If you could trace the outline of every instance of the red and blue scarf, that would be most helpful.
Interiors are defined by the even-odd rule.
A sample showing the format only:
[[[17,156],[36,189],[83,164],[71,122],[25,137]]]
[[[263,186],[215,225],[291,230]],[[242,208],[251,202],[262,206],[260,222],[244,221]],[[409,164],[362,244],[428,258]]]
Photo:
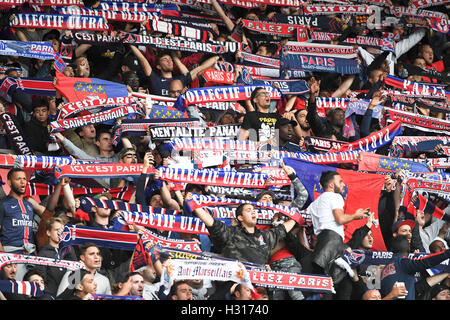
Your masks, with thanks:
[[[32,28],[49,29],[72,30],[106,31],[110,28],[106,20],[101,16],[93,16],[71,15],[60,14],[38,13],[18,13],[10,23],[12,28]]]
[[[304,224],[305,220],[300,212],[297,208],[265,203],[242,200],[211,196],[193,194],[192,199],[186,202],[186,208],[191,215],[195,209],[204,207],[209,206],[225,206],[245,204],[250,204],[259,207],[273,210],[279,212],[293,220],[297,222],[300,226]]]
[[[393,122],[400,121],[402,125],[408,127],[420,130],[421,131],[432,132],[442,134],[450,135],[450,121],[443,120],[432,117],[417,114],[405,111],[397,110],[390,108],[385,108],[386,111],[385,118],[387,122]]]
[[[9,280],[0,280],[0,292],[15,294],[26,295],[36,297],[43,295],[44,293],[40,288],[39,284],[36,282],[23,281]]]
[[[349,74],[355,74],[360,72],[358,63],[356,59],[356,53],[354,48],[346,46],[337,46],[326,44],[295,42],[287,42],[283,49],[281,56],[282,68],[287,69],[300,69],[315,72],[325,72]]]
[[[131,251],[135,250],[136,243],[138,239],[137,237],[137,233],[110,229],[105,229],[92,227],[73,225],[65,225],[63,231],[60,236],[60,249],[68,246],[77,245],[81,245],[88,242],[92,242],[101,247]]]

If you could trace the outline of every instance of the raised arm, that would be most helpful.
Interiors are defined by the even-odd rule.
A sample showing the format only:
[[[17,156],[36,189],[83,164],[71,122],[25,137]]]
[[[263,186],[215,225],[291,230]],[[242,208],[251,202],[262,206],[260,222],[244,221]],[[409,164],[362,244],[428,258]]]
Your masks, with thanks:
[[[136,57],[138,60],[143,70],[145,76],[150,76],[150,75],[152,72],[152,68],[149,62],[145,57],[141,51],[135,46],[133,45],[129,45],[130,49]]]
[[[214,66],[214,65],[218,60],[221,57],[217,55],[212,57],[211,57],[204,61],[202,64],[190,71],[191,76],[192,80],[195,80],[199,74],[200,74],[204,71]]]
[[[234,29],[235,25],[229,17],[228,17],[223,9],[217,1],[218,0],[211,0],[211,3],[221,19],[222,19],[225,24],[227,29],[231,32]]]
[[[147,174],[150,168],[152,168],[153,154],[152,156],[151,152],[147,152],[144,157],[143,162],[143,170],[136,183],[135,200],[137,204],[146,205],[145,188],[147,184],[149,178]]]
[[[198,208],[194,210],[194,212],[207,227],[211,227],[214,223],[214,218],[206,211],[202,208]]]
[[[187,67],[185,66],[181,60],[179,54],[181,53],[178,51],[172,51],[171,54],[173,61],[179,70],[181,74],[185,75],[185,74],[189,73],[189,71]]]
[[[177,201],[173,199],[171,195],[168,187],[166,182],[164,180],[161,189],[161,197],[163,202],[166,207],[167,208],[173,210],[179,210],[181,209]]]
[[[347,91],[351,86],[352,85],[355,78],[355,75],[353,74],[346,78],[339,87],[332,95],[332,97],[336,97],[338,98],[345,94]]]
[[[55,136],[60,143],[66,148],[68,152],[76,158],[80,159],[91,160],[95,160],[96,158],[89,155],[84,151],[76,146],[69,140],[64,137],[61,133],[57,132],[56,131]]]
[[[86,51],[90,49],[92,45],[90,44],[80,44],[76,47],[75,52],[75,57],[79,57],[83,55]]]

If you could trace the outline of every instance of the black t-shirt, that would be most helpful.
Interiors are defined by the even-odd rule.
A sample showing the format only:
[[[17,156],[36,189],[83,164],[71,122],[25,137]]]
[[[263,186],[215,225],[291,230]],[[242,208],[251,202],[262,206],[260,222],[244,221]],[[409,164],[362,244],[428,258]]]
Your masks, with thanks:
[[[192,81],[191,75],[192,74],[188,73],[184,75],[180,75],[170,78],[164,78],[152,70],[150,76],[146,77],[145,81],[148,85],[151,94],[163,96],[169,96],[169,92],[170,84],[173,80],[180,80],[183,84],[185,86],[189,85]]]
[[[241,127],[244,129],[250,130],[252,129],[256,131],[258,141],[265,141],[272,138],[275,138],[275,128],[276,122],[282,118],[280,114],[276,113],[265,113],[257,111],[248,112],[244,117]],[[249,140],[255,140],[254,136],[255,133],[250,132]]]

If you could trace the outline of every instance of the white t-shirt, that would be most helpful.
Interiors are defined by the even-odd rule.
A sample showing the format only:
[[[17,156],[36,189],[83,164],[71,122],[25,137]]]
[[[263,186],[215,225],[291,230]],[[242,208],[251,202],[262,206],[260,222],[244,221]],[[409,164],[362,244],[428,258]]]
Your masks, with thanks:
[[[318,197],[315,201],[311,203],[307,209],[307,213],[311,215],[315,235],[319,235],[321,231],[325,229],[332,230],[338,233],[344,241],[344,229],[343,225],[337,223],[335,219],[332,211],[335,209],[344,209],[344,200],[341,194],[336,193],[332,192],[325,192]]]
[[[142,296],[144,300],[160,300],[159,296],[158,295],[161,285],[161,282],[157,282],[150,285],[148,284],[144,284],[144,287]]]

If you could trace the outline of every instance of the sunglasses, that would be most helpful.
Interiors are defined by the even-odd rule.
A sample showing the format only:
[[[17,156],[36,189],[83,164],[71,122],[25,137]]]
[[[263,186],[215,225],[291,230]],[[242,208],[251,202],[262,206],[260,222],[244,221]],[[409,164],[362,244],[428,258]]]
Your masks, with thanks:
[[[125,153],[124,158],[137,158],[137,155],[135,154],[126,154]]]
[[[270,93],[268,92],[263,92],[258,94],[259,97],[264,96],[270,96]]]

